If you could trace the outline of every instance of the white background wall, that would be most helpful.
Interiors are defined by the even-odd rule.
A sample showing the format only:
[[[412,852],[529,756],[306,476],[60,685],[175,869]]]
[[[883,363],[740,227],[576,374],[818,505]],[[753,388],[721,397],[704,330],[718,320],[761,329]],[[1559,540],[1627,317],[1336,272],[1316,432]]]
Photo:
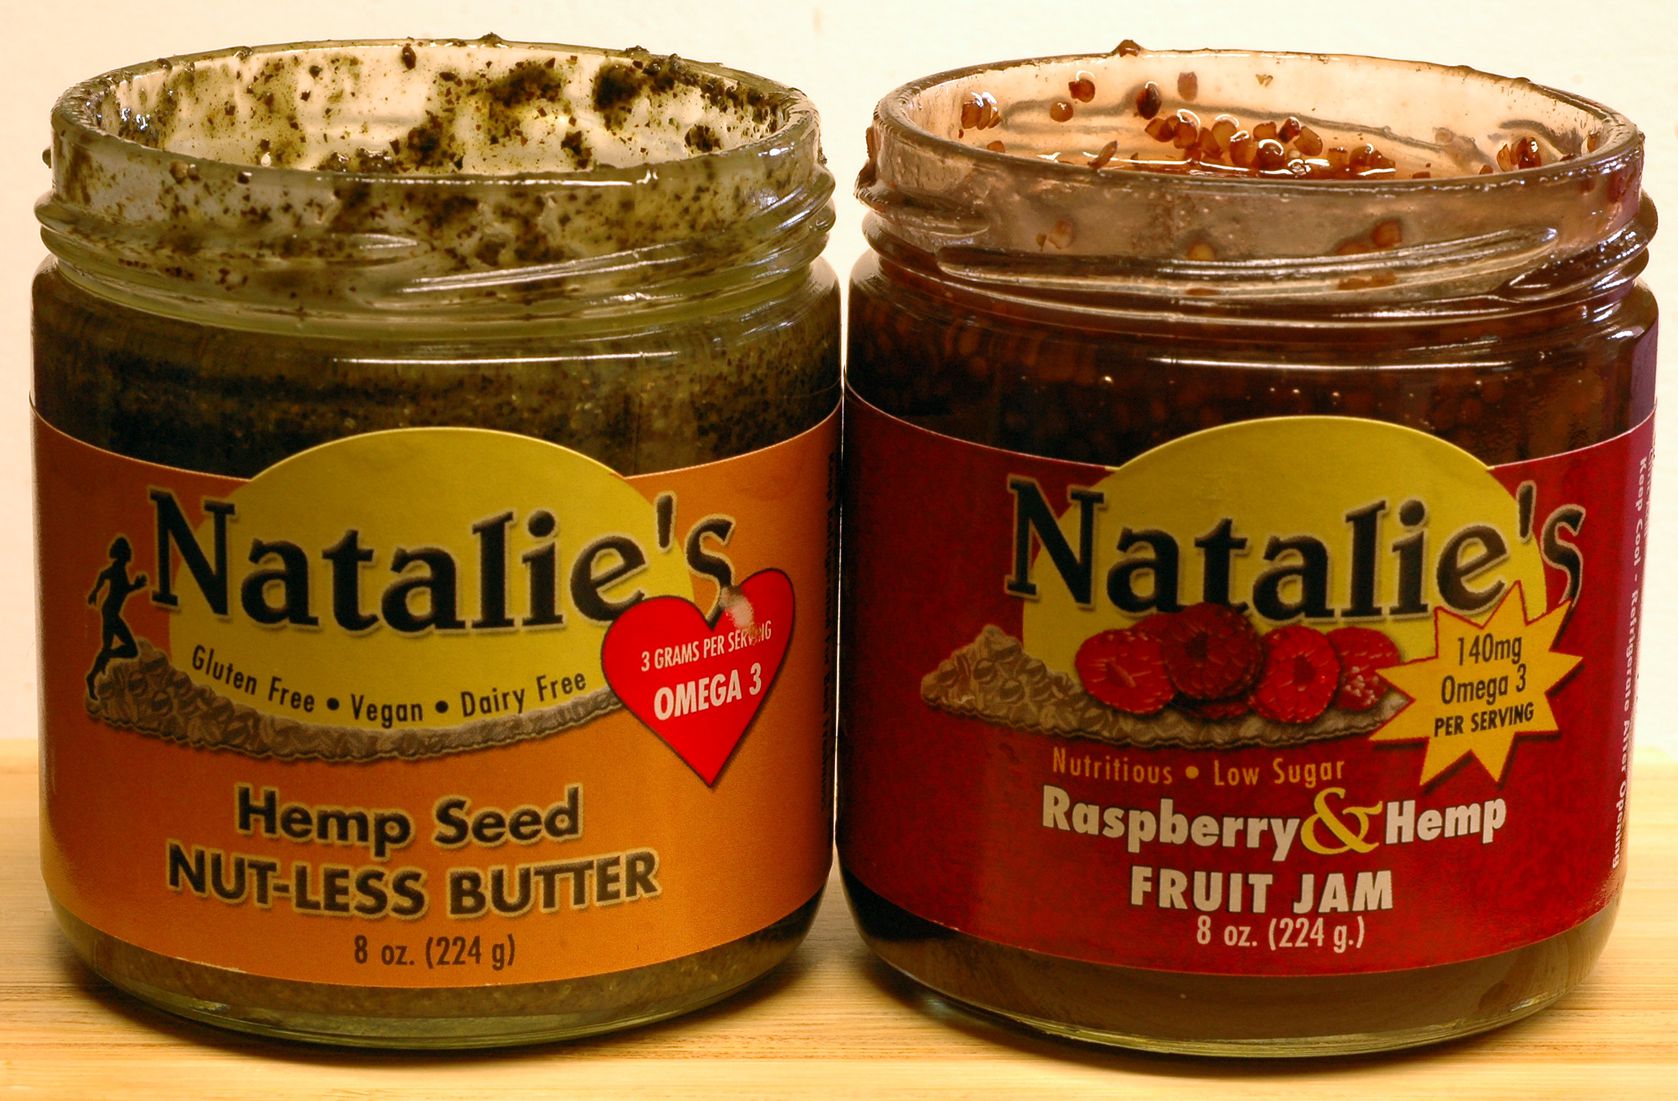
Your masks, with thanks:
[[[13,624],[0,638],[0,737],[32,737],[36,722],[28,435],[28,281],[43,252],[30,207],[49,182],[39,154],[48,142],[48,110],[59,92],[79,79],[142,59],[233,45],[334,37],[477,36],[492,30],[503,37],[615,46],[638,45],[762,73],[806,90],[822,111],[830,164],[840,180],[839,224],[827,256],[844,273],[861,250],[859,207],[847,195],[863,156],[863,134],[875,99],[909,78],[980,61],[1044,54],[1102,51],[1128,36],[1154,48],[1211,46],[1361,53],[1456,63],[1558,86],[1613,105],[1636,120],[1649,136],[1648,192],[1678,204],[1678,5],[1671,0],[1410,0],[1404,3],[1351,0],[1167,0],[1145,4],[1059,0],[1053,5],[982,0],[707,2],[675,0],[362,0],[286,0],[264,3],[154,0],[141,4],[88,0],[73,5],[21,0],[7,11],[7,61],[0,68],[0,256],[0,355],[9,366],[0,375],[0,516],[0,622]],[[1669,343],[1660,390],[1666,402],[1655,484],[1655,519],[1646,607],[1639,738],[1643,747],[1678,753],[1678,663],[1678,571],[1666,566],[1678,550],[1678,349]],[[1678,309],[1678,227],[1657,238],[1647,278],[1670,310]]]

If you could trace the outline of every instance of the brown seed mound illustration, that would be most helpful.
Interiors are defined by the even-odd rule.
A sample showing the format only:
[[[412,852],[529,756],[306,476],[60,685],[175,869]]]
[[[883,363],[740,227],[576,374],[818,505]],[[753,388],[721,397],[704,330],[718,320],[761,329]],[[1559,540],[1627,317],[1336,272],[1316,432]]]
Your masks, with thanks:
[[[585,723],[622,706],[614,694],[605,688],[550,708],[436,728],[371,729],[308,723],[267,715],[230,700],[170,665],[167,656],[142,638],[137,657],[112,661],[96,682],[95,694],[87,703],[88,711],[111,725],[196,748],[228,750],[259,758],[353,762],[392,758],[415,759],[465,752],[548,736]]]
[[[1374,731],[1408,703],[1399,693],[1389,692],[1376,707],[1362,713],[1330,711],[1307,724],[1279,723],[1254,713],[1223,720],[1198,720],[1172,708],[1147,716],[1119,713],[1086,693],[1074,677],[1056,671],[1027,654],[1022,643],[994,625],[987,625],[971,643],[957,650],[921,681],[921,696],[929,705],[956,715],[987,720],[1029,732],[1142,747],[1228,748],[1253,745],[1282,747]]]

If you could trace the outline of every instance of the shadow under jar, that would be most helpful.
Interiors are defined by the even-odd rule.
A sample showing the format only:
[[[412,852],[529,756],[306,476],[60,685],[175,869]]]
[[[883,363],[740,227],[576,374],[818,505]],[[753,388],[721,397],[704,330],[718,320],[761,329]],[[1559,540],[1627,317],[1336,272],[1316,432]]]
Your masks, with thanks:
[[[1198,1054],[1281,1056],[1384,1050],[1473,1034],[1542,1008],[1578,984],[1603,948],[1617,906],[1654,390],[1655,300],[1637,280],[1656,216],[1639,189],[1643,139],[1623,116],[1571,95],[1465,69],[1352,57],[1139,50],[1128,43],[1113,54],[980,66],[906,84],[879,103],[859,184],[872,251],[853,272],[848,365],[846,558],[839,845],[848,896],[867,941],[883,960],[943,995],[1046,1031],[1093,1042]],[[912,624],[875,624],[910,609]]]
[[[356,1046],[471,1047],[579,1036],[674,1016],[733,993],[791,954],[811,924],[829,863],[831,710],[818,689],[831,670],[829,512],[839,393],[837,281],[819,257],[833,214],[814,110],[804,96],[755,75],[648,54],[491,39],[320,43],[210,53],[123,69],[72,88],[53,111],[52,190],[38,210],[52,257],[34,281],[34,368],[42,570],[44,865],[56,912],[81,958],[115,985],[176,1013],[244,1031]],[[603,683],[602,640],[619,617],[653,595],[723,618],[766,646],[773,608],[781,676],[741,743],[673,750],[623,708],[627,680]],[[768,594],[751,571],[788,579]]]

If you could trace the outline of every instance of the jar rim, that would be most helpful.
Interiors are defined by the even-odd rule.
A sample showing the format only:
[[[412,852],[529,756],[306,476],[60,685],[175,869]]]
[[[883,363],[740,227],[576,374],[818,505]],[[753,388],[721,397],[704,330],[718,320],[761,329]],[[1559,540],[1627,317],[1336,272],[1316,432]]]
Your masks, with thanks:
[[[1640,193],[1643,136],[1627,117],[1590,99],[1465,67],[1349,55],[1244,50],[1143,50],[1128,43],[1112,52],[982,63],[911,80],[879,100],[856,193],[872,211],[867,232],[876,249],[930,258],[930,264],[955,279],[1012,293],[1090,298],[1125,295],[1176,302],[1178,308],[1221,310],[1242,302],[1360,308],[1373,304],[1561,294],[1639,268],[1655,223],[1653,205]],[[1145,82],[1193,77],[1196,112],[1254,109],[1279,122],[1285,114],[1331,134],[1359,133],[1403,149],[1492,165],[1491,172],[1334,179],[1133,170],[1096,156],[1067,160],[1045,141],[1076,148],[1080,134],[1091,150],[1128,125],[1139,136],[1144,117],[1135,98]],[[1497,172],[1487,139],[1531,129],[1550,143],[1551,157],[1537,166]],[[974,128],[960,100],[988,101],[996,108]],[[1400,241],[1371,245],[1384,220]],[[1196,307],[1183,305],[1185,294],[1206,296]]]
[[[1233,188],[1237,194],[1256,187],[1283,192],[1326,188],[1374,192],[1390,189],[1432,190],[1462,188],[1479,191],[1498,186],[1516,187],[1535,176],[1563,171],[1566,175],[1619,160],[1641,147],[1643,135],[1627,116],[1594,100],[1522,78],[1505,77],[1468,67],[1360,54],[1210,48],[1127,52],[1123,46],[1107,53],[1054,55],[983,63],[950,69],[902,84],[879,99],[874,119],[943,150],[994,162],[1030,164],[1047,173],[1087,174],[1087,166],[988,149],[936,132],[915,121],[913,107],[924,94],[976,77],[1030,67],[1083,66],[1139,56],[1156,61],[1240,58],[1285,63],[1308,60],[1325,64],[1362,64],[1398,67],[1520,88],[1565,105],[1601,123],[1601,143],[1578,159],[1490,174],[1435,176],[1420,178],[1288,179],[1278,177],[1236,178],[1141,171],[1106,174],[1103,179],[1146,182],[1141,186],[1173,186],[1214,193]]]
[[[641,51],[486,38],[338,40],[213,50],[116,69],[72,86],[53,108],[52,189],[36,208],[45,242],[71,278],[146,308],[328,320],[338,315],[428,318],[440,310],[499,319],[596,316],[689,299],[800,271],[818,257],[832,223],[832,178],[821,158],[818,113],[804,93],[752,73]]]
[[[509,39],[491,34],[475,39],[453,37],[301,40],[250,47],[227,47],[162,58],[113,69],[74,84],[58,97],[51,112],[55,130],[74,130],[130,148],[136,156],[157,160],[163,168],[187,155],[201,165],[217,165],[278,178],[328,179],[347,182],[380,183],[392,180],[390,172],[261,164],[251,160],[204,158],[129,138],[105,128],[97,103],[117,85],[235,56],[288,55],[338,48],[365,50],[412,48],[501,49],[608,58],[631,62],[648,59],[665,60],[638,48],[621,49]],[[764,136],[723,150],[704,153],[697,156],[752,157],[776,154],[819,126],[814,104],[802,91],[758,75],[722,65],[669,55],[669,59],[697,72],[757,88],[778,99],[786,121]],[[556,171],[488,172],[403,172],[397,177],[406,181],[446,181],[454,185],[499,184],[515,180],[536,184],[640,178],[649,167],[662,168],[698,159],[691,155],[620,166],[602,165]]]

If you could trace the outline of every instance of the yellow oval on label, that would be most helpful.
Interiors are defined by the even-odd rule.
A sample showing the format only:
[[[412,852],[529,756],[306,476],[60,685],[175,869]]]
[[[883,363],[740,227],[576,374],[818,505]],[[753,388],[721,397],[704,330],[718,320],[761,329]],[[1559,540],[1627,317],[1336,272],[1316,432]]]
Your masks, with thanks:
[[[1394,640],[1405,658],[1433,653],[1435,607],[1471,618],[1487,616],[1511,587],[1520,582],[1533,615],[1544,609],[1545,569],[1534,532],[1523,529],[1517,500],[1476,458],[1452,444],[1410,428],[1353,418],[1299,417],[1236,423],[1183,437],[1146,453],[1088,487],[1072,487],[1069,507],[1058,515],[1060,563],[1046,547],[1037,547],[1031,572],[1038,593],[1024,605],[1023,640],[1027,651],[1056,669],[1072,674],[1079,644],[1100,631],[1132,626],[1154,610],[1211,601],[1243,610],[1261,632],[1288,622],[1379,627]]]
[[[219,501],[202,502],[204,521],[190,529],[172,501],[153,499],[175,566],[158,603],[174,602],[169,651],[173,665],[235,704],[300,721],[366,728],[435,727],[556,706],[604,690],[600,645],[613,617],[642,598],[658,595],[694,596],[693,577],[668,531],[661,543],[655,505],[611,469],[568,449],[524,436],[482,430],[437,428],[374,433],[333,442],[285,459]]]

